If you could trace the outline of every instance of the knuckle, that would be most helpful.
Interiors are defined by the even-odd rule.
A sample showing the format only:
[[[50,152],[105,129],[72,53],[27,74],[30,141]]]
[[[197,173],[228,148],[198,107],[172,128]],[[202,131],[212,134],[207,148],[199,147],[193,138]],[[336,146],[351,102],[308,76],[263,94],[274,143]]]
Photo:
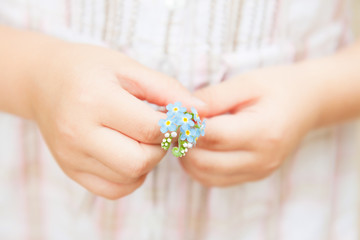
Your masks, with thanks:
[[[208,179],[204,177],[200,175],[202,174],[197,174],[193,172],[192,172],[189,174],[191,178],[205,187],[211,187],[213,186],[209,180],[210,179]]]
[[[207,161],[206,161],[202,158],[195,158],[191,159],[192,164],[196,170],[200,171],[201,172],[208,172],[208,171],[212,170],[212,166],[207,163]]]
[[[63,147],[58,147],[52,151],[54,157],[60,166],[61,165],[74,169],[75,169],[78,167],[76,163],[77,162],[68,150]]]
[[[285,131],[277,128],[270,128],[272,129],[268,129],[266,133],[264,138],[262,139],[266,149],[272,150],[282,144],[285,140],[286,135]]]
[[[199,139],[199,143],[205,146],[205,145],[212,146],[216,146],[224,142],[224,139],[222,139],[221,135],[213,134],[210,134],[203,136],[200,138]]]
[[[182,166],[184,169],[192,179],[198,182],[202,185],[206,187],[211,187],[213,186],[209,180],[208,178],[207,178],[200,172],[192,165],[191,167],[187,164],[183,163],[185,162],[180,162]]]
[[[281,166],[282,162],[282,158],[273,154],[271,155],[273,156],[263,157],[262,161],[264,162],[264,163],[259,170],[260,173],[267,175],[273,172],[279,168]]]
[[[252,175],[251,180],[251,181],[255,181],[263,179],[269,176],[278,169],[281,164],[282,163],[276,162],[270,162],[272,163],[268,163],[260,168],[259,169],[257,172]]]
[[[153,124],[154,125],[141,126],[140,128],[142,141],[146,143],[150,143],[154,142],[155,139],[159,136],[160,136],[160,130],[158,129],[159,127],[157,125]]]
[[[274,159],[274,160],[268,163],[266,168],[266,172],[272,173],[273,172],[278,169],[281,165],[281,160],[277,159]]]
[[[138,178],[146,174],[151,168],[151,164],[149,160],[143,159],[144,160],[139,160],[133,161],[133,162],[128,172],[128,175],[133,178]]]
[[[60,137],[58,138],[63,140],[63,143],[65,143],[68,145],[73,145],[77,144],[80,133],[80,128],[75,122],[68,119],[63,118],[59,118],[60,119],[57,119],[55,125],[56,123],[57,132],[59,136]]]
[[[67,119],[63,118],[57,118],[55,123],[58,131],[62,136],[67,137],[70,139],[74,137],[75,136],[74,131],[74,127],[72,122]]]
[[[100,174],[102,174],[101,176],[106,180],[110,181],[114,183],[120,184],[128,184],[134,182],[134,180],[132,179],[127,178],[118,173],[114,171],[115,172],[105,170]],[[96,170],[92,172],[95,174],[96,174]]]
[[[101,91],[99,91],[103,89],[95,88],[89,85],[88,80],[79,79],[79,81],[75,83],[72,90],[68,94],[68,99],[62,104],[61,108],[64,110],[70,109],[70,105],[73,111],[78,111],[80,110],[84,112],[96,109],[103,109],[104,100],[106,100],[107,95]],[[85,84],[87,87],[86,91],[83,90]]]

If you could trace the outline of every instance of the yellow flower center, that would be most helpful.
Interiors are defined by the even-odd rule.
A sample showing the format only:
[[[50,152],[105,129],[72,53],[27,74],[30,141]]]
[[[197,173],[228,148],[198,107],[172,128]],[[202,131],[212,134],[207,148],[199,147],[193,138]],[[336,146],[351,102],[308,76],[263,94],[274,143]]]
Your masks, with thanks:
[[[175,112],[177,112],[179,110],[178,107],[174,107],[173,110]]]
[[[196,114],[196,118],[199,118],[199,116],[200,115]]]
[[[172,122],[168,120],[166,123],[166,124],[168,127],[171,123]]]
[[[188,119],[187,118],[183,118],[183,122],[186,122],[184,123],[188,122]]]
[[[197,141],[198,137],[197,138],[196,136],[195,141]]]
[[[188,130],[187,129],[185,133],[188,137],[190,135],[190,131]]]

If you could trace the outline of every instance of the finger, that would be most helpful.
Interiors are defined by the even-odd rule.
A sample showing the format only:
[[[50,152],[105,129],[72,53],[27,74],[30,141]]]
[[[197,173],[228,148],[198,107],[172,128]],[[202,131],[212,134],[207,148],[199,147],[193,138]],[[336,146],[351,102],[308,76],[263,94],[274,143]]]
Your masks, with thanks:
[[[200,89],[193,94],[202,100],[207,103],[207,108],[204,112],[204,117],[209,117],[229,112],[233,109],[238,109],[247,106],[255,101],[260,97],[259,92],[259,88],[255,87],[253,83],[248,79],[244,77],[242,78],[237,77],[221,83],[216,85],[212,85],[208,87]]]
[[[74,168],[72,168],[76,171],[93,175],[111,182],[116,183],[127,184],[136,182],[136,181],[143,176],[141,176],[138,178],[130,178],[126,176],[125,176],[121,173],[116,172],[107,166],[102,163],[102,162],[90,157],[82,159],[84,160]]]
[[[198,170],[209,174],[224,175],[228,176],[232,175],[243,174],[254,174],[258,172],[261,165],[259,162],[255,153],[246,151],[229,151],[225,152],[213,151],[197,148],[196,149],[192,149],[187,153],[185,157],[182,157],[180,161],[185,165]]]
[[[131,193],[141,186],[145,180],[146,176],[145,175],[139,179],[135,182],[130,184],[119,184],[108,181],[101,178],[92,174],[75,172],[68,174],[70,178],[77,182],[91,192],[97,195],[113,200],[123,197]]]
[[[258,121],[249,113],[240,113],[238,114],[234,114],[222,115],[211,118],[206,120],[206,124],[205,135],[200,137],[197,142],[197,147],[213,150],[235,150],[240,149],[245,150],[249,150],[253,149],[256,143],[255,139],[258,137],[259,130],[256,123]]]
[[[165,153],[158,145],[149,145],[140,143],[116,131],[103,127],[98,127],[90,133],[86,139],[84,139],[84,143],[83,150],[92,157],[102,162],[102,163],[116,172],[130,178],[138,178],[147,173],[161,160]]]
[[[179,101],[187,108],[194,107],[201,113],[206,106],[206,104],[201,100],[193,96],[188,89],[185,88],[180,82],[173,78],[157,71],[150,69],[139,64],[133,64],[131,69],[127,68],[125,72],[122,70],[118,75],[121,86],[136,97],[158,105],[163,106]]]
[[[166,114],[154,110],[146,103],[138,99],[119,87],[115,86],[117,89],[112,89],[110,93],[103,97],[102,102],[102,108],[99,109],[101,117],[100,122],[105,126],[118,131],[138,141],[151,144],[160,143],[163,137],[158,124],[159,120],[166,118]]]
[[[226,175],[220,175],[207,173],[199,170],[190,165],[186,165],[185,162],[180,161],[181,164],[184,169],[189,175],[190,177],[199,182],[203,185],[207,187],[225,187],[242,184],[243,183],[251,181],[255,181],[260,179],[264,177],[260,176],[257,176],[252,174],[248,174]]]
[[[69,170],[79,172],[83,172],[91,174],[112,182],[118,183],[122,183],[126,184],[128,183],[132,183],[138,180],[138,178],[130,178],[120,173],[115,171],[102,163],[102,162],[95,159],[89,155],[89,153],[82,151],[69,151],[59,150],[64,153],[60,156],[57,154],[54,155],[57,160],[59,165],[64,171]]]

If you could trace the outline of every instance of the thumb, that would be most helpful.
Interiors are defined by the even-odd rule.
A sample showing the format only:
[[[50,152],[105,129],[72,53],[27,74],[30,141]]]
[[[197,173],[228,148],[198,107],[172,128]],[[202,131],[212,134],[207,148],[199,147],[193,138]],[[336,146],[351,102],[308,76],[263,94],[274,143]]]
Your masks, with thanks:
[[[194,95],[206,103],[207,107],[203,114],[204,117],[210,117],[226,113],[243,108],[259,98],[259,94],[257,92],[258,89],[249,80],[242,78],[237,77],[223,82],[219,84],[209,86],[201,89],[195,92]]]
[[[171,103],[179,101],[187,108],[193,107],[199,111],[200,113],[206,109],[206,103],[196,97],[187,89],[179,82],[175,79],[171,77],[156,71],[150,69],[140,65],[141,68],[134,69],[130,76],[127,77],[121,76],[120,79],[121,84],[124,89],[133,95],[138,98],[160,106],[165,106]]]

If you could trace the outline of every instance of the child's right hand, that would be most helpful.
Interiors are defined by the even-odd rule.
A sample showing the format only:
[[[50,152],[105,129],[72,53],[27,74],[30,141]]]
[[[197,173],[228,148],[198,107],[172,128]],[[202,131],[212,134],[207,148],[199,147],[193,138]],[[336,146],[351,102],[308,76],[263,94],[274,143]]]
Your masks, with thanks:
[[[116,199],[132,192],[143,183],[147,173],[161,160],[165,152],[159,147],[162,137],[157,123],[159,119],[165,118],[165,114],[154,110],[147,104],[143,100],[160,105],[165,105],[171,102],[182,101],[184,105],[201,108],[200,103],[183,87],[174,79],[149,69],[132,60],[120,53],[103,48],[87,45],[58,42],[53,44],[42,57],[38,57],[40,69],[36,69],[35,73],[29,81],[29,99],[32,111],[31,116],[37,123],[53,155],[64,172],[71,178],[92,192],[110,199]]]

